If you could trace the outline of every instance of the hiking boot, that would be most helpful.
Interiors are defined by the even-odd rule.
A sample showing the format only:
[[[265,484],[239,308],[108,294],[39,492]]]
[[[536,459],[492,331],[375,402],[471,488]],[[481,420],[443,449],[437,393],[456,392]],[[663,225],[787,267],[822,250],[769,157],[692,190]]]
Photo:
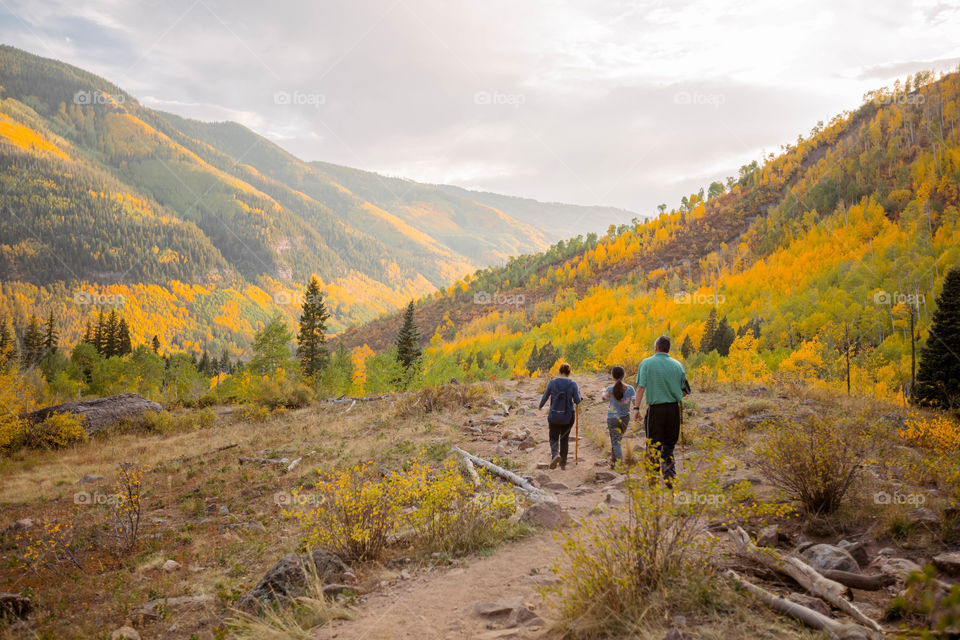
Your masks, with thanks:
[[[554,469],[560,464],[562,459],[559,455],[556,455],[552,460],[549,466],[550,469]]]
[[[566,469],[566,461],[564,460],[560,462],[560,470],[563,471]]]

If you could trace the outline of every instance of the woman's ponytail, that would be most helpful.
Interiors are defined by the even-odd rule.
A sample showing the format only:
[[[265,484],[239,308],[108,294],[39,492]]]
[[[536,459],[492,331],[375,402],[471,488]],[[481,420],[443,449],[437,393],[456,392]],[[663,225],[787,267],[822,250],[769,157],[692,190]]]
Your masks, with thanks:
[[[614,398],[618,401],[623,401],[625,387],[622,380],[625,374],[623,367],[615,366],[611,372],[612,377],[616,380],[612,393]]]

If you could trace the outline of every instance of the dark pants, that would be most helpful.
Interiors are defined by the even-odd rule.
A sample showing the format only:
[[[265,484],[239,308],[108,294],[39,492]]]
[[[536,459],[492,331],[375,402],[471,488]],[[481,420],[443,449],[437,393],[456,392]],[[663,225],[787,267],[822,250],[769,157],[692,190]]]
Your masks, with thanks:
[[[555,458],[558,454],[561,459],[561,464],[565,465],[567,460],[569,444],[569,437],[573,424],[568,424],[564,425],[549,423],[549,441],[551,452],[551,458]]]
[[[649,440],[648,452],[655,469],[659,470],[665,479],[669,480],[676,476],[674,458],[674,450],[680,434],[680,426],[681,420],[679,403],[665,403],[649,406],[646,417],[646,436]]]

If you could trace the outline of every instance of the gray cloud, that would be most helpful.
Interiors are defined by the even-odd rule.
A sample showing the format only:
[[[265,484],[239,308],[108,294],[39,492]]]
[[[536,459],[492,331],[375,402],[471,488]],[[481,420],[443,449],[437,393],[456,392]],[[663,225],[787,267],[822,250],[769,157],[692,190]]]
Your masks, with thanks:
[[[614,205],[649,214],[660,201],[675,205],[680,197],[791,141],[820,121],[859,104],[862,94],[917,69],[955,65],[960,49],[955,41],[960,15],[950,4],[885,2],[824,2],[792,0],[749,7],[735,0],[509,2],[505,0],[349,0],[266,3],[238,0],[35,2],[9,2],[10,13],[0,19],[0,36],[5,42],[90,69],[119,84],[151,106],[202,119],[236,119],[300,156],[408,177],[554,201]],[[277,104],[277,91],[293,97],[288,104]]]

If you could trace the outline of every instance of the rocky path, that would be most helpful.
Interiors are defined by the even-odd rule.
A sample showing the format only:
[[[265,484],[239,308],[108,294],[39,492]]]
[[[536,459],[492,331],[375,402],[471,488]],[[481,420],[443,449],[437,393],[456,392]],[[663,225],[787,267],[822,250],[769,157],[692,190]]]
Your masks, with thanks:
[[[534,534],[520,541],[499,547],[489,556],[471,556],[458,567],[440,567],[406,572],[405,578],[396,579],[361,599],[354,620],[335,622],[319,630],[316,637],[343,640],[379,639],[394,640],[407,639],[428,640],[454,638],[548,638],[554,613],[540,591],[556,581],[550,567],[561,557],[561,535],[556,531],[537,529]],[[526,381],[503,394],[503,400],[516,405],[497,427],[501,432],[526,429],[535,436],[537,446],[525,452],[510,448],[509,458],[523,466],[522,474],[538,477],[540,484],[559,483],[567,488],[552,484],[563,511],[572,518],[573,524],[596,517],[590,513],[605,498],[604,483],[596,481],[596,472],[607,467],[595,464],[606,457],[584,434],[585,421],[604,421],[606,408],[598,400],[605,381],[600,376],[579,381],[585,400],[581,421],[580,461],[578,465],[569,464],[566,470],[538,471],[536,463],[548,461],[549,453],[544,416],[535,409],[539,397],[533,381]],[[498,445],[501,456],[504,448],[498,439],[484,436],[465,441],[462,446],[483,456],[492,455]]]

